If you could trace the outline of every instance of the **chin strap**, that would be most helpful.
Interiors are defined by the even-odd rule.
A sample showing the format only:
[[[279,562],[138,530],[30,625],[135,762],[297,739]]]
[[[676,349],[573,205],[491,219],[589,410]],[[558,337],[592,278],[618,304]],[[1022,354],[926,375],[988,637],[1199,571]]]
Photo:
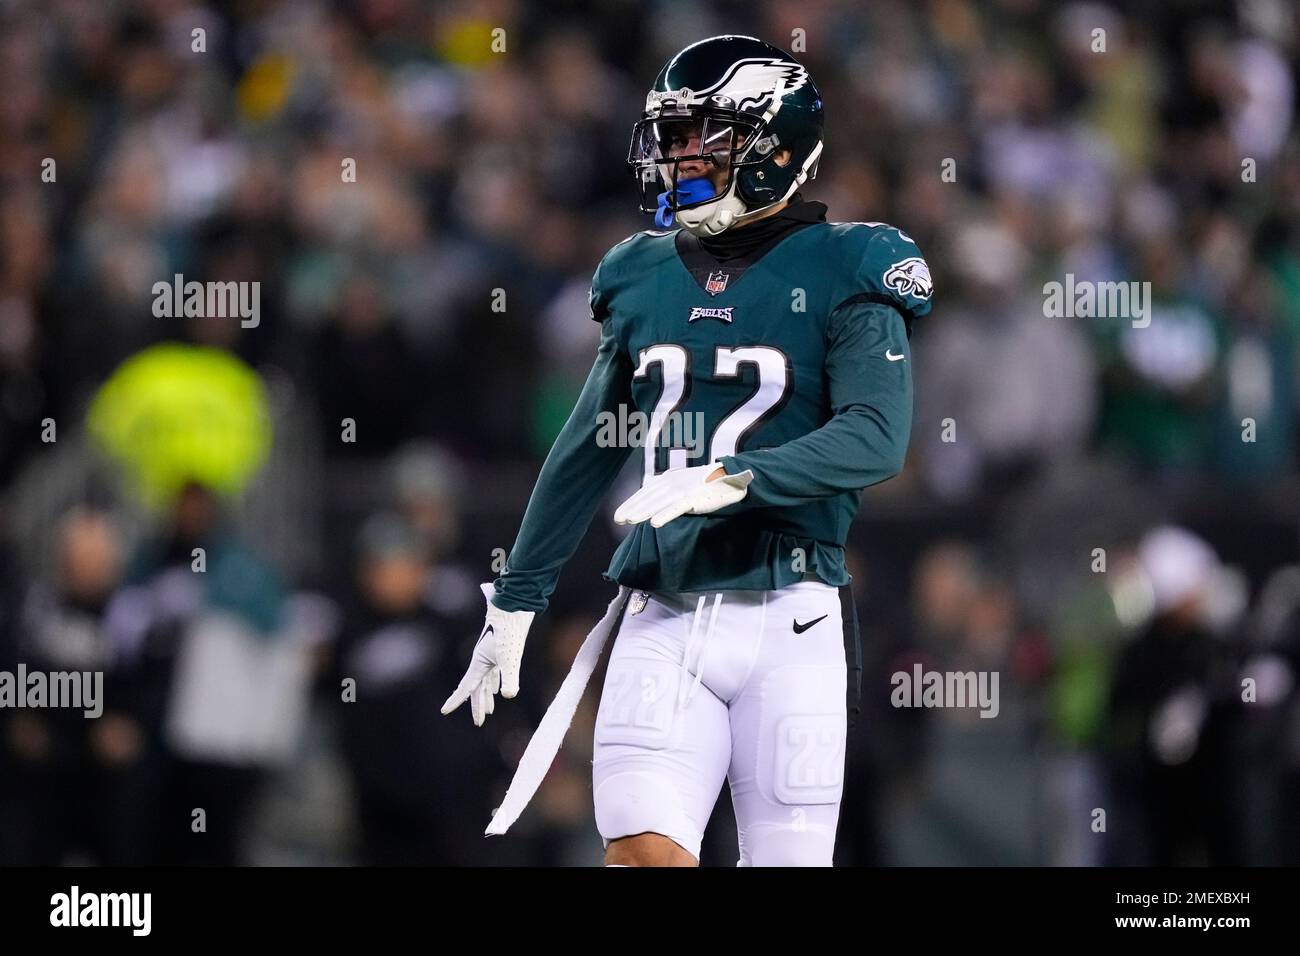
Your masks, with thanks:
[[[676,218],[683,228],[694,235],[705,238],[716,236],[730,228],[742,225],[760,215],[776,203],[772,203],[756,209],[749,209],[738,195],[738,183],[734,177],[727,190],[707,204],[677,211]]]
[[[739,223],[749,212],[737,194],[737,184],[734,178],[724,194],[711,196],[707,204],[677,211],[676,218],[684,229],[697,236],[708,237],[716,235]]]
[[[801,185],[813,177],[823,146],[820,140],[809,154],[783,196],[773,202],[757,208],[749,209],[738,195],[738,178],[733,176],[730,185],[722,195],[716,197],[709,182],[703,179],[685,181],[679,185],[679,190],[693,183],[704,183],[709,185],[708,193],[702,195],[702,200],[713,199],[707,205],[676,211],[676,220],[690,233],[705,238],[715,236],[728,229],[745,224],[782,202],[788,201]],[[665,229],[672,221],[671,210],[667,222],[661,221],[668,193],[660,195],[660,210],[655,219]]]

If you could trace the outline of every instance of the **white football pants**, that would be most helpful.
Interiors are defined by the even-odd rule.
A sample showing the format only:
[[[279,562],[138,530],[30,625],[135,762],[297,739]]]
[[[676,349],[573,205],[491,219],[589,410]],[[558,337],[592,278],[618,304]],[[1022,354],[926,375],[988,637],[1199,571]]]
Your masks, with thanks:
[[[846,664],[838,589],[819,581],[805,581],[774,591],[732,591],[667,594],[634,592],[615,639],[596,720],[593,771],[595,818],[604,842],[649,831],[667,836],[698,859],[703,833],[725,778],[729,782],[738,830],[741,865],[830,866],[842,792],[846,736]]]

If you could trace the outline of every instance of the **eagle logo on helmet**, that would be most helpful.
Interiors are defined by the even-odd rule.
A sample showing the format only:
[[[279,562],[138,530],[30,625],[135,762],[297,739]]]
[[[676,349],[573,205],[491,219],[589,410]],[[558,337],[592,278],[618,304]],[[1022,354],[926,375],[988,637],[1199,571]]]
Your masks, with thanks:
[[[883,282],[886,287],[895,291],[901,296],[911,296],[922,299],[929,299],[933,291],[932,279],[927,264],[922,257],[909,257],[890,266],[883,275]]]
[[[731,64],[720,79],[706,89],[696,91],[685,88],[680,90],[661,92],[652,91],[647,97],[646,108],[650,109],[666,100],[675,100],[679,106],[699,105],[709,102],[710,98],[725,97],[731,100],[735,108],[741,111],[752,111],[769,108],[778,103],[785,94],[801,89],[808,81],[808,71],[799,63],[772,57],[741,59]]]

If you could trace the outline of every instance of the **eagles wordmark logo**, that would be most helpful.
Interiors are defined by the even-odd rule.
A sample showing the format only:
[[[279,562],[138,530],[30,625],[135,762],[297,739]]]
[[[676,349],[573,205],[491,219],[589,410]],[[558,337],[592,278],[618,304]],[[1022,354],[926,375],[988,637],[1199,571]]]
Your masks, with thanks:
[[[928,266],[922,257],[909,257],[890,266],[883,276],[884,285],[902,295],[909,295],[923,299],[929,299],[933,291],[932,281]]]
[[[733,311],[734,307],[716,308],[700,307],[692,307],[688,318],[688,322],[692,322],[699,319],[710,318],[717,319],[729,323],[733,322]]]

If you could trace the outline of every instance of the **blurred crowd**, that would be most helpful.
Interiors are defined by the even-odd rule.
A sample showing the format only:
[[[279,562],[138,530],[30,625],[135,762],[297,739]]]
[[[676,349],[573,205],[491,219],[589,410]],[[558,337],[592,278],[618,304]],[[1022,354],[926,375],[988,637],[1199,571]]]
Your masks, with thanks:
[[[669,54],[703,36],[744,32],[796,51],[826,100],[826,157],[804,196],[827,202],[832,220],[895,222],[917,240],[935,275],[935,311],[915,327],[917,415],[905,474],[869,493],[849,544],[866,657],[863,713],[851,732],[839,863],[1072,864],[1300,863],[1300,480],[1300,143],[1295,120],[1300,14],[1289,0],[1102,3],[1037,0],[664,0],[291,0],[254,2],[15,0],[0,7],[0,667],[104,671],[105,716],[0,709],[0,863],[593,863],[601,857],[590,805],[591,693],[535,803],[506,840],[480,837],[530,733],[613,588],[598,582],[618,535],[604,508],[529,642],[521,699],[501,705],[483,730],[437,711],[460,675],[482,618],[482,592],[511,543],[538,467],[583,382],[599,336],[585,302],[592,269],[609,246],[644,227],[623,160],[650,81]],[[123,360],[163,340],[228,350],[258,372],[272,409],[273,451],[257,480],[233,498],[193,482],[161,511],[136,502],[83,432],[89,399]],[[932,668],[1001,673],[1000,716],[891,708],[889,675],[919,663]],[[259,281],[262,320],[155,317],[152,286],[179,274],[202,281]],[[1151,282],[1151,323],[1045,316],[1043,284],[1076,280]],[[735,863],[725,790],[705,845],[705,863]]]

